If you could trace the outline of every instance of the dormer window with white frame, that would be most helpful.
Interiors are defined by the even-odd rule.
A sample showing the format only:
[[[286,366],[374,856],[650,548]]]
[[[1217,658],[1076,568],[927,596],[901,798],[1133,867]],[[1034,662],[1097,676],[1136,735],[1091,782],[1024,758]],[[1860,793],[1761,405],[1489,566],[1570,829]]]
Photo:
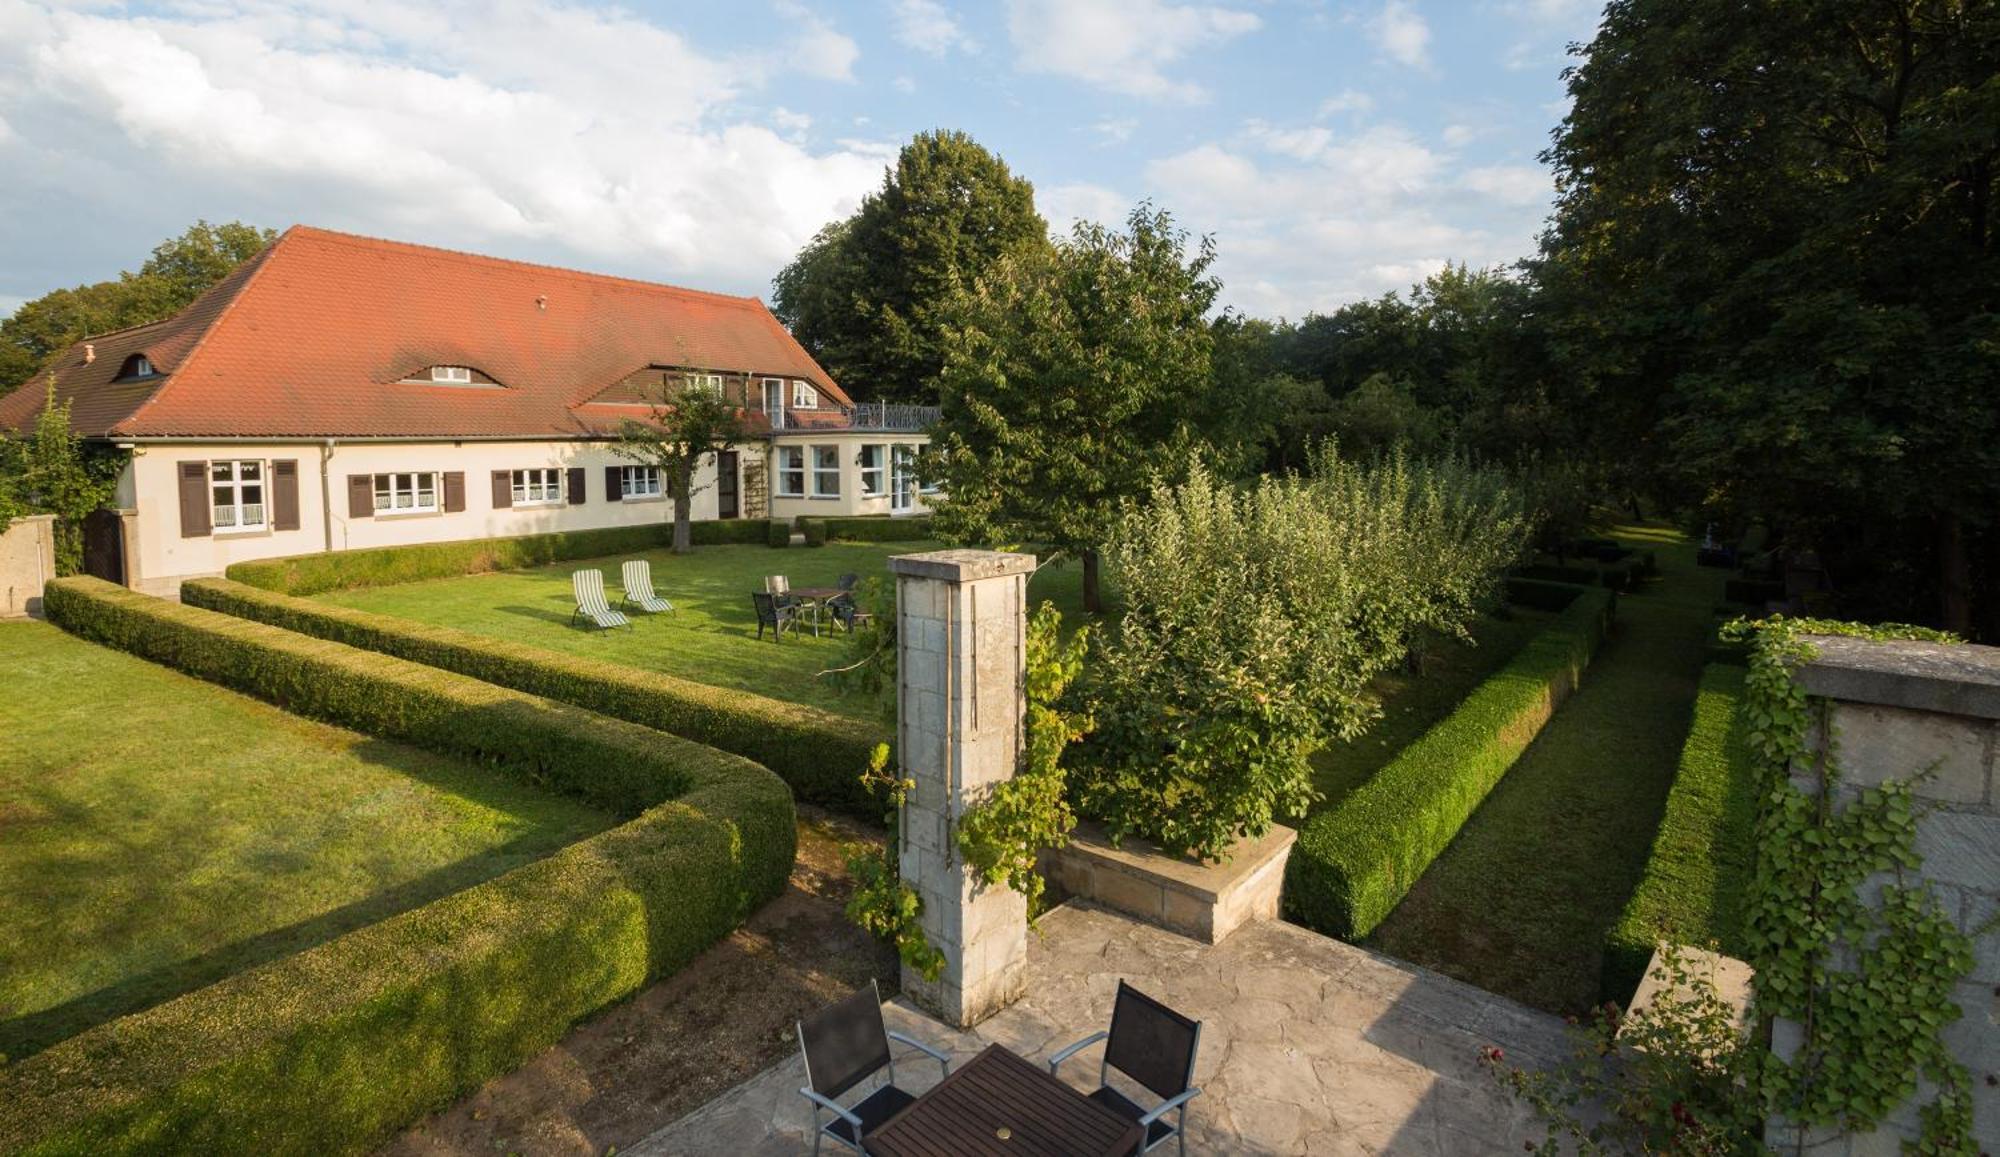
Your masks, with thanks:
[[[720,395],[724,388],[724,380],[722,374],[702,373],[686,373],[684,377],[684,389],[691,391],[704,391]]]
[[[814,386],[803,380],[794,380],[792,384],[792,409],[816,409],[818,405],[818,392]]]
[[[449,365],[435,365],[430,367],[429,380],[435,384],[468,385],[473,383],[472,371],[469,367]]]
[[[122,380],[152,377],[156,375],[157,371],[146,354],[141,353],[132,355],[125,360],[117,377]]]

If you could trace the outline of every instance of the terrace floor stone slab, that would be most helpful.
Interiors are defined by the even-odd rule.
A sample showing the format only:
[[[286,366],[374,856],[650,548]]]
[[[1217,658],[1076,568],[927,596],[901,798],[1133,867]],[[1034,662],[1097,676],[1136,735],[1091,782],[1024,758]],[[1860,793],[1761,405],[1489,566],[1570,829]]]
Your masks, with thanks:
[[[889,1026],[944,1049],[960,1064],[995,1042],[1039,1063],[1073,1040],[1107,1026],[1115,987],[1120,978],[1204,1023],[1195,1081],[1205,1090],[1188,1111],[1189,1152],[1241,1154],[1514,1154],[1542,1134],[1477,1062],[1482,1046],[1500,1046],[1512,1064],[1541,1068],[1568,1054],[1562,1021],[1435,973],[1279,922],[1251,923],[1213,947],[1074,900],[1048,914],[1029,941],[1027,997],[967,1032],[952,1031],[898,998],[884,1008]],[[811,1150],[811,1115],[797,1091],[805,1079],[796,1054],[627,1150],[627,1157],[693,1154],[795,1154]],[[898,1051],[898,1083],[919,1094],[938,1080],[938,1066],[912,1051]],[[1099,1053],[1092,1048],[1064,1067],[1064,1077],[1080,1088],[1093,1087]]]

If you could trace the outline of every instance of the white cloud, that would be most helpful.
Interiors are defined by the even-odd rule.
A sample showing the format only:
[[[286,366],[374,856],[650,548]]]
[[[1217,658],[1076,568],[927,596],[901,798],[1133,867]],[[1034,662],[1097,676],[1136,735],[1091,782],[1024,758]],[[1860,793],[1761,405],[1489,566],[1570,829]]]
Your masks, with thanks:
[[[6,295],[0,295],[0,321],[9,317],[28,301],[26,297]]]
[[[1429,47],[1431,32],[1428,24],[1408,0],[1387,0],[1382,9],[1369,23],[1369,34],[1379,50],[1390,59],[1406,66],[1424,68],[1430,66]]]
[[[948,8],[937,0],[894,0],[892,14],[894,37],[907,46],[930,55],[941,57],[955,48],[969,52],[976,51],[977,46]]]
[[[777,5],[779,12],[798,26],[786,55],[786,63],[797,72],[823,79],[853,81],[853,65],[860,55],[858,46],[854,40],[839,32],[828,22],[802,5],[786,0]]]
[[[1346,113],[1366,113],[1374,108],[1374,98],[1367,93],[1350,89],[1324,99],[1318,107],[1317,114],[1319,118],[1327,118]]]
[[[1054,235],[1066,236],[1077,221],[1090,221],[1111,225],[1123,222],[1134,206],[1134,202],[1116,191],[1091,183],[1073,183],[1037,189],[1038,206]]]
[[[1472,168],[1463,175],[1463,185],[1474,192],[1508,204],[1525,206],[1547,204],[1553,193],[1553,180],[1548,170],[1537,166],[1519,165],[1494,165]]]
[[[797,112],[781,106],[773,111],[770,118],[773,127],[786,136],[795,140],[801,137],[810,129],[813,118],[808,114]]]
[[[1105,117],[1100,119],[1091,127],[1101,139],[1100,143],[1105,145],[1122,144],[1129,140],[1140,125],[1136,118],[1124,117]]]
[[[1302,160],[1310,160],[1324,152],[1333,139],[1332,130],[1319,126],[1291,129],[1280,128],[1255,119],[1246,123],[1246,134],[1266,151]]]
[[[892,86],[898,93],[909,94],[914,93],[918,87],[915,79],[907,75],[899,75],[893,79]]]
[[[1023,70],[1067,76],[1117,93],[1146,98],[1198,103],[1208,95],[1197,83],[1172,79],[1166,70],[1193,51],[1217,45],[1258,29],[1262,23],[1255,13],[1219,6],[1171,3],[1166,0],[1008,0],[1008,29]]]
[[[1460,123],[1455,123],[1445,127],[1441,135],[1444,144],[1453,148],[1461,147],[1477,138],[1479,131],[1472,126]]]
[[[623,10],[551,7],[520,0],[243,0],[136,17],[11,5],[0,10],[0,111],[28,144],[73,166],[89,165],[198,204],[223,205],[275,225],[301,221],[469,248],[562,258],[672,280],[752,291],[825,222],[848,211],[878,179],[885,147],[864,142],[816,153],[785,137],[806,127],[802,117],[779,109],[768,126],[743,119],[736,102],[767,75],[771,57],[711,58],[671,32]],[[835,71],[841,55],[824,44],[814,50],[824,75]]]

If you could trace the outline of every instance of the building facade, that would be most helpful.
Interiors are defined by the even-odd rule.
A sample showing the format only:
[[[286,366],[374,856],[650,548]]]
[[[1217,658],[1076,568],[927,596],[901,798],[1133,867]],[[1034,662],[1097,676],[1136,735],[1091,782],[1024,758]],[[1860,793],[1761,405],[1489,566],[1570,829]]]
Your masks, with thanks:
[[[235,562],[308,553],[670,522],[673,512],[660,471],[617,454],[620,426],[659,419],[686,388],[718,390],[744,413],[747,439],[702,465],[691,509],[695,520],[922,514],[925,500],[910,468],[936,410],[855,403],[789,335],[761,302],[303,228],[294,228],[174,318],[80,342],[55,365],[56,393],[81,435],[128,451],[109,532],[116,537],[116,578],[138,589],[170,596],[184,579],[219,574]],[[0,429],[32,427],[46,393],[28,386],[0,400]]]

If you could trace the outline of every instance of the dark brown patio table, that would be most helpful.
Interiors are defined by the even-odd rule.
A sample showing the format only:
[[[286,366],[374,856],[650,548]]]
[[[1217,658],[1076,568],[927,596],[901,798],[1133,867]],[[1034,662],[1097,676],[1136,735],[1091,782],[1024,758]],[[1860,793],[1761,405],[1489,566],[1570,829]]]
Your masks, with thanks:
[[[795,600],[812,606],[812,623],[815,636],[819,635],[821,611],[833,600],[850,592],[837,587],[804,587],[790,589],[786,594]]]
[[[866,1137],[867,1151],[877,1157],[1031,1157],[1124,1157],[1137,1151],[1144,1134],[1142,1127],[1093,1101],[1034,1064],[995,1043]]]

